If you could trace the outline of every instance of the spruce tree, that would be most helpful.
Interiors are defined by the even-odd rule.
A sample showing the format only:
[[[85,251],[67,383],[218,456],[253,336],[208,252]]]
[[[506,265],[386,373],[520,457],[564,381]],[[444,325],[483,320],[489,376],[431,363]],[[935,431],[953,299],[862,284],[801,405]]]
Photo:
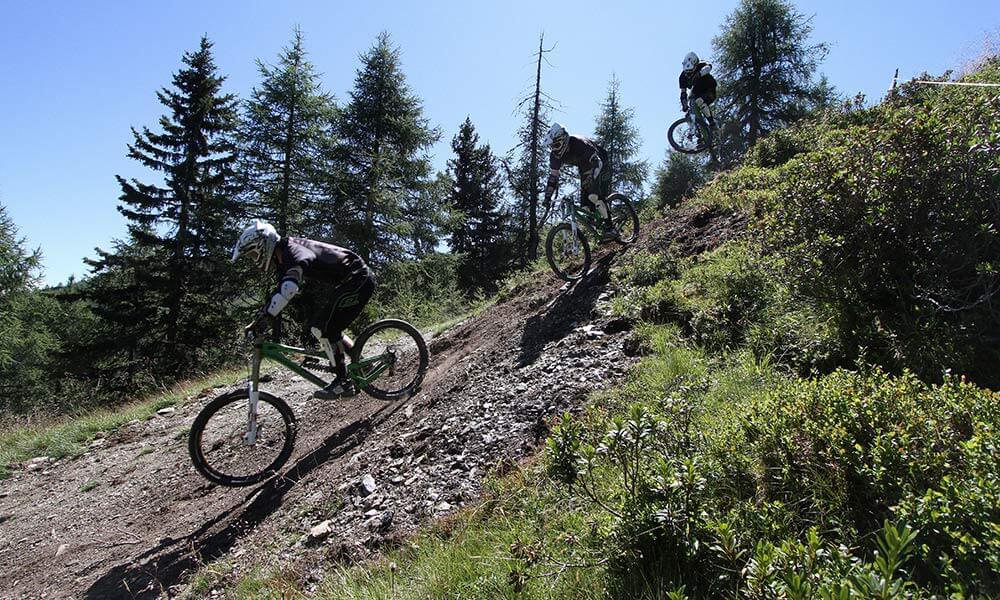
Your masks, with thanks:
[[[706,179],[705,168],[696,158],[679,152],[669,151],[663,162],[656,172],[653,193],[657,200],[657,208],[677,207],[683,200],[692,196],[697,188],[704,184]]]
[[[173,76],[172,86],[156,93],[167,112],[159,121],[160,132],[134,129],[128,156],[162,175],[163,184],[117,178],[122,190],[118,210],[127,218],[129,239],[111,252],[98,250],[98,259],[88,261],[106,286],[95,286],[90,295],[110,321],[120,323],[142,349],[143,356],[134,360],[156,361],[156,370],[173,376],[206,359],[205,349],[232,327],[228,299],[233,283],[227,257],[231,240],[234,147],[232,141],[236,123],[236,101],[233,95],[220,92],[225,77],[218,75],[211,53],[212,44],[203,36],[198,50],[183,55],[184,67]],[[115,352],[115,340],[108,340],[103,349]]]
[[[463,255],[458,268],[459,287],[466,292],[483,291],[490,294],[495,291],[496,282],[506,273],[510,256],[506,239],[505,218],[502,205],[503,191],[497,161],[488,145],[479,146],[479,138],[468,116],[451,143],[456,157],[448,162],[451,183],[450,206],[455,215],[452,221],[449,243],[451,251]]]
[[[601,104],[601,111],[598,116],[595,128],[595,141],[606,149],[610,164],[605,167],[609,169],[609,180],[612,188],[604,192],[620,191],[634,198],[641,196],[644,183],[648,173],[648,162],[635,158],[641,148],[641,141],[638,130],[633,123],[634,117],[634,109],[622,106],[620,95],[620,82],[614,75],[609,83],[607,96]]]
[[[721,102],[729,106],[736,123],[742,149],[752,145],[767,132],[797,119],[814,107],[828,104],[834,100],[835,94],[825,79],[815,82],[814,75],[828,51],[824,43],[811,43],[811,19],[801,14],[787,0],[741,0],[740,4],[726,19],[721,32],[713,41],[718,70],[715,74],[721,85]]]
[[[438,218],[435,207],[423,205],[420,200],[430,182],[431,166],[428,151],[439,135],[424,116],[421,100],[410,90],[401,67],[400,50],[392,44],[389,35],[383,31],[368,52],[361,56],[361,64],[339,122],[338,160],[344,171],[342,192],[345,204],[338,233],[368,261],[377,266],[417,254],[418,249],[413,241],[413,227],[425,227]]]
[[[320,87],[319,75],[307,57],[301,31],[296,27],[290,46],[283,49],[274,65],[257,61],[261,81],[244,106],[240,135],[241,171],[244,181],[244,204],[250,216],[263,218],[271,222],[281,235],[330,236],[337,206],[330,196],[335,196],[337,172],[332,159],[333,133],[336,110],[334,98]]]

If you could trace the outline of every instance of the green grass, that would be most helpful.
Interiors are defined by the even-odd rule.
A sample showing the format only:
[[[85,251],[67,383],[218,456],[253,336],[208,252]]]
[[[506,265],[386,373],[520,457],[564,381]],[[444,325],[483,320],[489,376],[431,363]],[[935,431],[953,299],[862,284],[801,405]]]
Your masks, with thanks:
[[[204,388],[230,384],[237,380],[245,371],[241,368],[233,368],[205,377],[178,384],[169,390],[120,407],[99,409],[83,414],[66,417],[46,423],[12,424],[0,430],[0,479],[10,477],[12,465],[35,457],[46,456],[57,459],[80,454],[99,432],[107,434],[134,420],[144,420],[153,416],[159,409],[180,404],[189,396],[197,394]]]
[[[80,488],[80,492],[85,493],[90,491],[99,486],[99,482],[95,480],[91,480],[83,484]]]

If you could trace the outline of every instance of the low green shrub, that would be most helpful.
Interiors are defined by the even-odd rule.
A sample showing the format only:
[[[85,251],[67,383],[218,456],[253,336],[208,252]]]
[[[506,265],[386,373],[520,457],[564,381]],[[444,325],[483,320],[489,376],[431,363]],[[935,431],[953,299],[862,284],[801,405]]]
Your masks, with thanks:
[[[955,378],[938,385],[923,384],[910,372],[896,378],[876,368],[867,373],[837,371],[825,377],[803,380],[776,376],[767,365],[744,358],[721,369],[688,369],[686,377],[661,378],[660,385],[625,389],[621,403],[634,400],[628,409],[563,418],[554,430],[547,449],[549,474],[575,495],[603,509],[616,523],[607,533],[614,597],[661,597],[683,586],[687,597],[814,598],[912,598],[962,591],[968,597],[1000,591],[997,566],[1000,554],[1000,479],[996,467],[998,395]],[[673,353],[646,358],[646,370],[669,370],[675,359]]]

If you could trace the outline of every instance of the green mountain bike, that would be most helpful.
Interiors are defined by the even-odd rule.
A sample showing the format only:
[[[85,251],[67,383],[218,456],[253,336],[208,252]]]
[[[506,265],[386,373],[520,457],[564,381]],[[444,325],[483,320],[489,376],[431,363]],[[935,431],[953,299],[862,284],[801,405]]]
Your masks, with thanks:
[[[248,385],[215,398],[196,416],[189,433],[189,452],[195,468],[210,482],[231,487],[252,485],[273,476],[290,459],[296,438],[297,424],[292,410],[284,400],[259,389],[261,361],[266,358],[278,363],[319,387],[325,387],[328,383],[313,372],[317,367],[306,368],[307,360],[312,359],[316,365],[332,358],[323,353],[266,341],[250,328],[246,338],[251,347]],[[387,319],[372,324],[359,335],[352,349],[347,354],[350,362],[347,366],[348,375],[357,389],[381,400],[396,400],[410,396],[418,390],[428,367],[428,351],[424,339],[416,328],[403,320]],[[298,363],[291,355],[303,355],[307,359]]]
[[[603,219],[599,213],[578,205],[571,196],[564,196],[561,201],[563,221],[551,228],[546,239],[545,248],[548,261],[555,274],[563,280],[572,281],[580,279],[588,272],[591,261],[591,251],[587,236],[597,241],[614,241],[625,246],[632,243],[638,238],[639,221],[636,211],[628,197],[620,193],[612,193],[605,200],[609,210],[610,226],[605,234],[603,227]]]

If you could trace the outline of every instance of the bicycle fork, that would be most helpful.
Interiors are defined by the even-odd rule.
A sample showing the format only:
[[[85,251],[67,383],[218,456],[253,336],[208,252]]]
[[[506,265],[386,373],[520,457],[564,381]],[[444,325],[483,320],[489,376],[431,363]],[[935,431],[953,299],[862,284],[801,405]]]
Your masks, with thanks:
[[[255,348],[251,361],[250,369],[251,373],[248,383],[248,414],[247,429],[243,436],[243,443],[246,445],[252,445],[256,443],[259,431],[258,422],[259,382],[259,378],[261,359],[261,352],[260,348]]]

